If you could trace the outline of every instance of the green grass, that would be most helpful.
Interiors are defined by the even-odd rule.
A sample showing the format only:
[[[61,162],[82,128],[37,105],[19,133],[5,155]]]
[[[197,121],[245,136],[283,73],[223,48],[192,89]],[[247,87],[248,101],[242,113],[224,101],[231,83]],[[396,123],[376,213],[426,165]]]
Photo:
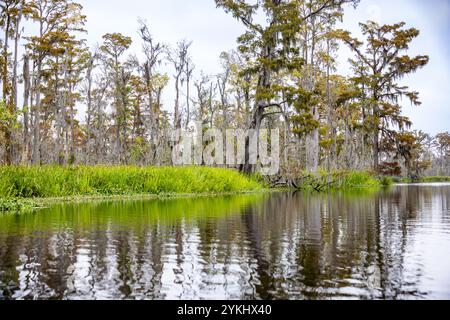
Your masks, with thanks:
[[[39,206],[37,203],[32,200],[26,199],[4,199],[0,198],[0,214],[3,213],[20,213],[27,212],[31,211]]]
[[[369,172],[347,171],[337,171],[329,172],[322,170],[316,174],[308,173],[304,173],[298,181],[297,186],[299,189],[306,190],[310,190],[322,192],[323,191],[346,189],[365,188],[377,188],[383,186],[392,184],[390,180],[386,178],[378,178]]]
[[[395,182],[393,178],[389,176],[381,176],[377,178],[379,179],[378,180],[382,186],[387,187],[392,186]]]
[[[435,183],[450,182],[450,177],[444,176],[431,176],[429,177],[422,177],[417,180],[413,180],[409,178],[393,177],[393,181],[396,183],[403,183],[407,184],[414,183]]]
[[[199,167],[176,168],[170,167],[157,168],[151,167],[142,168],[127,166],[110,167],[102,166],[91,167],[87,166],[67,167],[50,166],[36,167],[0,167],[0,198],[6,199],[29,198],[55,198],[87,196],[149,195],[213,194],[247,192],[262,190],[262,185],[253,179],[244,176],[233,170]]]
[[[433,183],[446,182],[450,182],[450,177],[444,176],[436,176],[432,177],[424,177],[420,179],[420,182],[425,183]]]
[[[115,197],[152,196],[162,197],[167,196],[224,194],[244,193],[263,190],[265,186],[262,178],[257,176],[247,177],[233,170],[201,167],[185,167],[181,168],[167,167],[158,168],[150,167],[119,166],[115,167],[99,166],[80,166],[68,167],[52,166],[32,167],[12,166],[10,167],[0,167],[0,212],[22,212],[41,205],[46,201],[53,199],[89,199]],[[339,171],[331,172],[321,171],[316,174],[305,173],[298,181],[298,188],[304,190],[326,191],[333,190],[378,187],[391,184],[391,180],[387,178],[378,178],[367,172],[357,172]]]

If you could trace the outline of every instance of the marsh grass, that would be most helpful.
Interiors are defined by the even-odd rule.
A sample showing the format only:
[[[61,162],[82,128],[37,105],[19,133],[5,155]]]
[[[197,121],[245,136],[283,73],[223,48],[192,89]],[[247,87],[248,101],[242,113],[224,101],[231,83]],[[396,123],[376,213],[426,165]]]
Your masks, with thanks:
[[[262,185],[253,179],[242,175],[233,170],[199,167],[187,167],[181,168],[165,167],[161,168],[122,166],[115,167],[97,166],[91,167],[87,166],[65,167],[52,166],[34,167],[0,167],[0,198],[6,199],[29,198],[54,198],[88,196],[121,196],[133,195],[192,194],[212,194],[248,192],[262,190]]]
[[[304,173],[300,179],[298,180],[297,187],[302,190],[322,191],[354,189],[361,188],[377,188],[386,185],[390,185],[391,181],[387,179],[379,178],[369,172],[349,171],[330,171],[320,170],[317,174],[308,173]]]
[[[430,177],[424,177],[420,179],[419,178],[419,182],[426,183],[437,183],[450,182],[450,177],[444,176],[434,176]]]
[[[392,178],[395,184],[396,183],[408,184],[415,183],[441,183],[450,182],[450,177],[444,176],[430,176],[428,177],[422,177],[416,180],[410,179],[411,178],[394,177]]]
[[[0,214],[5,213],[17,213],[30,212],[32,211],[39,206],[35,201],[28,199],[4,199],[0,198]]]

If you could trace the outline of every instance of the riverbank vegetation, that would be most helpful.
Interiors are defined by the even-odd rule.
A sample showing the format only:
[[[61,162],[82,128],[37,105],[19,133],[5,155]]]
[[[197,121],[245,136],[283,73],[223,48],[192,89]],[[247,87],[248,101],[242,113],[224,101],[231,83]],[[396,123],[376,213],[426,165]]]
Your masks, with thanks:
[[[450,175],[450,136],[447,132],[433,137],[412,129],[413,123],[402,113],[403,101],[420,106],[419,93],[405,85],[408,76],[426,66],[429,60],[427,55],[409,56],[409,47],[420,34],[418,30],[401,22],[390,25],[369,21],[360,24],[361,37],[357,38],[348,31],[339,29],[339,21],[344,18],[345,9],[359,4],[357,0],[260,1],[216,0],[217,10],[223,10],[245,28],[236,48],[220,55],[221,73],[211,74],[194,65],[191,42],[165,43],[144,19],[137,20],[137,34],[124,35],[113,30],[99,39],[97,46],[89,47],[86,42],[86,17],[81,5],[74,0],[5,0],[0,2],[2,31],[0,64],[2,95],[0,101],[0,165],[45,166],[26,169],[22,167],[2,168],[0,180],[0,197],[46,197],[93,194],[232,192],[256,188],[254,182],[235,173],[221,170],[148,168],[173,166],[171,135],[177,129],[192,131],[195,123],[200,123],[203,129],[281,129],[281,177],[299,188],[325,189],[358,185],[374,185],[377,181],[363,173],[342,174],[342,172],[374,172],[374,176],[400,176],[412,179],[426,174]],[[343,45],[351,50],[350,76],[338,74],[339,50]],[[247,163],[236,168],[247,174],[255,174],[259,166]],[[144,168],[123,167],[90,169],[94,166],[140,166]],[[48,165],[76,166],[72,168],[47,167]],[[322,174],[320,168],[340,174]],[[249,144],[245,143],[248,163]],[[136,42],[140,50],[132,52]]]
[[[260,183],[233,170],[200,167],[178,168],[169,167],[161,168],[150,168],[125,166],[119,167],[89,167],[85,166],[71,167],[43,166],[41,167],[0,167],[0,198],[51,198],[85,196],[95,196],[134,195],[145,194],[150,195],[179,194],[219,194],[257,191],[263,188]]]
[[[77,166],[71,167],[49,166],[30,167],[14,166],[2,166],[0,170],[0,199],[20,199],[119,196],[154,195],[156,196],[242,193],[260,191],[271,186],[277,187],[276,183],[258,175],[248,176],[241,174],[235,170],[201,167],[186,167],[182,168],[168,167],[157,168],[151,167],[121,166],[116,167],[96,166]],[[366,172],[353,172],[339,171],[329,172],[322,170],[315,174],[304,172],[299,179],[292,182],[292,186],[300,189],[322,191],[333,189],[348,189],[364,187],[375,187],[385,184],[382,180],[376,178],[373,174]],[[3,208],[14,208],[21,205],[13,200],[3,201]]]
[[[30,199],[6,198],[1,198],[0,196],[0,214],[7,213],[19,213],[30,212],[39,207],[39,205],[37,202]]]
[[[84,200],[115,198],[120,197],[124,199],[137,197],[150,198],[208,195],[221,194],[234,194],[256,192],[264,189],[264,184],[256,177],[248,177],[233,170],[199,167],[178,168],[170,167],[161,168],[124,166],[114,167],[104,167],[100,166],[92,167],[83,166],[71,167],[47,166],[33,167],[5,166],[0,168],[0,212],[25,212],[41,206],[47,203],[62,202],[72,199],[86,199]]]
[[[450,182],[450,176],[433,176],[429,177],[421,177],[419,181],[423,183],[433,183],[438,182],[436,183],[443,182]]]
[[[377,188],[385,186],[389,186],[393,184],[392,178],[386,176],[378,177],[374,174],[369,172],[347,171],[335,171],[329,172],[325,170],[320,170],[316,173],[304,172],[298,175],[299,177],[293,180],[287,182],[283,180],[281,181],[272,181],[271,186],[286,185],[290,185],[296,189],[310,191],[315,191],[319,192],[335,190],[348,190],[362,188]]]
[[[450,182],[450,177],[448,176],[428,176],[426,177],[420,177],[416,179],[404,178],[394,178],[394,182],[399,183],[443,183]]]
[[[43,205],[48,201],[52,203],[63,202],[72,199],[86,200],[95,199],[122,199],[138,197],[151,198],[205,195],[218,195],[248,193],[263,191],[270,187],[286,186],[286,183],[279,185],[268,179],[258,175],[248,176],[242,174],[235,170],[200,167],[187,167],[183,168],[167,167],[158,168],[150,167],[122,166],[115,167],[97,166],[75,166],[71,167],[49,166],[30,167],[14,166],[2,166],[0,170],[0,212],[24,212]],[[388,184],[387,179],[378,179],[374,174],[367,172],[351,172],[339,171],[329,172],[321,170],[315,174],[304,172],[299,179],[291,182],[290,186],[297,189],[317,192],[346,189],[373,188]]]

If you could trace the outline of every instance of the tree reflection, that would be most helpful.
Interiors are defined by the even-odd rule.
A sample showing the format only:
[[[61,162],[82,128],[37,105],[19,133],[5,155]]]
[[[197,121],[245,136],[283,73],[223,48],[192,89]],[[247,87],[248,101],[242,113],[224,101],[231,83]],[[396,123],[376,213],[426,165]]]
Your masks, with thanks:
[[[450,243],[449,187],[411,187],[397,187],[387,192],[314,194],[302,193],[277,193],[266,195],[157,201],[111,202],[55,206],[37,213],[18,216],[5,216],[0,218],[0,299],[327,299],[336,298],[381,299],[425,298],[434,294],[430,288],[437,288],[448,297],[450,292],[438,283],[440,274],[433,274],[425,263],[425,252],[419,250],[420,240],[424,233],[440,232],[443,241]],[[425,287],[430,280],[434,279],[433,286]]]

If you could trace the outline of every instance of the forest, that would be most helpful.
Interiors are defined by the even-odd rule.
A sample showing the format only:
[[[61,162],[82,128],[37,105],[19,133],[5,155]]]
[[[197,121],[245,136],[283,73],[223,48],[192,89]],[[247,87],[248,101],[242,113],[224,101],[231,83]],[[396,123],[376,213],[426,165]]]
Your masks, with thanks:
[[[339,22],[344,18],[344,8],[360,4],[355,0],[215,0],[216,6],[245,28],[245,32],[237,39],[236,48],[217,57],[222,70],[220,74],[209,74],[207,70],[198,70],[192,61],[192,42],[165,43],[147,21],[136,18],[136,35],[126,35],[112,31],[98,40],[98,46],[89,47],[85,38],[88,31],[82,5],[72,0],[1,0],[0,37],[1,98],[0,103],[0,165],[10,166],[69,165],[118,165],[166,167],[172,166],[170,133],[176,129],[193,130],[194,123],[201,123],[203,130],[236,128],[248,130],[279,129],[281,133],[281,166],[278,178],[296,179],[305,172],[334,171],[369,171],[376,174],[414,179],[425,176],[450,176],[450,134],[446,132],[433,136],[414,129],[414,124],[401,111],[405,105],[421,106],[418,89],[405,86],[409,75],[425,67],[432,58],[426,55],[410,56],[410,44],[420,35],[420,31],[401,22],[385,26],[373,21],[361,22],[359,32],[339,29]],[[338,74],[339,49],[342,45],[352,52],[351,60],[352,76]],[[258,166],[248,163],[236,169],[248,174],[258,171]],[[141,52],[131,52],[132,41],[139,41]],[[165,101],[162,97],[168,91],[173,101]]]

